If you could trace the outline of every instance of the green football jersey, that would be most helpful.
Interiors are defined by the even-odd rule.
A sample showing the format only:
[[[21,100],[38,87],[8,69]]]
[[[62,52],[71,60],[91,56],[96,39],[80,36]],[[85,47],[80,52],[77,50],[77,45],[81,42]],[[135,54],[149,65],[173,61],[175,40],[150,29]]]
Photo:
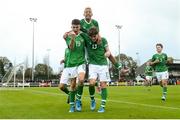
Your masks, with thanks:
[[[85,43],[84,39],[80,34],[80,32],[77,36],[76,34],[74,47],[71,51],[71,49],[69,49],[69,54],[67,62],[67,67],[73,67],[78,66],[85,63]],[[66,43],[69,47],[71,41],[71,37],[69,35],[66,39]]]
[[[80,22],[81,27],[81,31],[85,33],[88,33],[88,30],[93,27],[96,27],[99,32],[99,26],[97,21],[93,19],[89,22],[88,22],[84,19],[83,18]]]
[[[153,67],[149,65],[148,64],[145,68],[145,76],[153,76]]]
[[[108,45],[107,41],[104,37],[103,39],[102,37],[101,42],[102,43],[98,44],[94,42],[90,39],[86,39],[86,46],[88,54],[89,65],[90,64],[101,65],[105,65],[109,64],[107,62],[107,60],[104,54],[105,54],[105,49]]]
[[[68,59],[69,57],[70,51],[69,53],[69,48],[67,48],[66,47],[65,52],[64,64],[64,68],[66,68]]]
[[[153,65],[155,72],[163,72],[168,70],[167,65],[166,67],[167,59],[167,55],[164,53],[160,53],[162,54],[154,54],[152,58],[152,62],[156,60],[159,60],[159,63]]]

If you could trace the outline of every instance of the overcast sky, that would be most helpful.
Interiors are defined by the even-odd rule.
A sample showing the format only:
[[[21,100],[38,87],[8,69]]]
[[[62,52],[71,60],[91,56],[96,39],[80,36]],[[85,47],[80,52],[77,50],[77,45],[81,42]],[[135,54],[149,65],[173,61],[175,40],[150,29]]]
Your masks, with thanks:
[[[83,12],[85,7],[90,6],[93,11],[93,18],[99,22],[101,36],[105,37],[108,41],[110,49],[114,55],[118,55],[118,32],[115,25],[124,25],[120,31],[120,52],[132,57],[136,60],[137,58],[136,54],[138,51],[141,64],[150,58],[155,52],[155,43],[162,43],[164,46],[164,52],[174,58],[180,59],[180,0],[0,0],[0,56],[6,56],[13,62],[15,59],[17,63],[23,62],[28,55],[29,61],[29,66],[31,66],[32,52],[32,22],[28,19],[31,17],[35,17],[39,20],[35,24],[35,60],[39,63],[43,63],[43,57],[48,54],[47,49],[50,49],[49,53],[50,57],[50,64],[56,72],[59,66],[59,62],[64,56],[64,50],[66,46],[65,42],[62,37],[65,31],[70,30],[71,24],[71,20],[75,18],[82,19],[83,17]]]

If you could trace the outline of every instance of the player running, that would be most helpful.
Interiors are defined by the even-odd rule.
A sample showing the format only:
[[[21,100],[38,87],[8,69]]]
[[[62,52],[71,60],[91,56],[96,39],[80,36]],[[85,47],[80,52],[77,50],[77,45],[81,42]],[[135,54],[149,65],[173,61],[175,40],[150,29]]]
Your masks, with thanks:
[[[168,69],[167,65],[166,65],[168,61],[167,60],[168,57],[166,56],[168,55],[162,52],[163,48],[163,45],[161,43],[157,43],[159,44],[156,44],[156,49],[157,53],[152,56],[152,61],[151,59],[150,66],[151,64],[154,68],[156,76],[158,80],[159,81],[162,88],[163,95],[162,96],[162,100],[165,101],[167,96],[167,86],[169,74],[168,73]]]

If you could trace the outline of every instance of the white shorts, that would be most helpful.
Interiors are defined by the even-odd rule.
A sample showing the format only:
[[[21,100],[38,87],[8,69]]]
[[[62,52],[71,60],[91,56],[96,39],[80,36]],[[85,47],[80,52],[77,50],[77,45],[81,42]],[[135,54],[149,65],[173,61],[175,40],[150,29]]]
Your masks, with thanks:
[[[74,78],[75,78],[79,75],[78,74],[82,72],[85,73],[85,64],[82,64],[82,65],[74,67],[68,67],[63,70],[60,80],[60,83],[67,84],[69,79]]]
[[[146,80],[152,80],[153,76],[146,76]]]
[[[158,80],[159,81],[164,80],[168,80],[169,76],[168,71],[164,71],[166,72],[157,72],[155,73]]]
[[[107,65],[97,65],[89,64],[89,79],[97,79],[98,78],[100,82],[106,81],[104,82],[112,81],[110,79],[109,70]]]

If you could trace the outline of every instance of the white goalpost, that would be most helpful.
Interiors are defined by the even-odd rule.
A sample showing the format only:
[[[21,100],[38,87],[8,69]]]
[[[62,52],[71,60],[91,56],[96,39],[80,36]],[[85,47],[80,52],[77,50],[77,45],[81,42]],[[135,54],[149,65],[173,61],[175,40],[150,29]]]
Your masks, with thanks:
[[[15,89],[24,89],[25,84],[27,86],[27,83],[25,83],[25,67],[24,63],[19,63],[21,64],[16,65],[9,69],[3,77],[0,84],[0,90],[6,90],[10,89],[8,90]],[[17,76],[17,72],[19,72],[20,76],[18,78]],[[28,85],[29,87],[30,85],[30,84]]]

